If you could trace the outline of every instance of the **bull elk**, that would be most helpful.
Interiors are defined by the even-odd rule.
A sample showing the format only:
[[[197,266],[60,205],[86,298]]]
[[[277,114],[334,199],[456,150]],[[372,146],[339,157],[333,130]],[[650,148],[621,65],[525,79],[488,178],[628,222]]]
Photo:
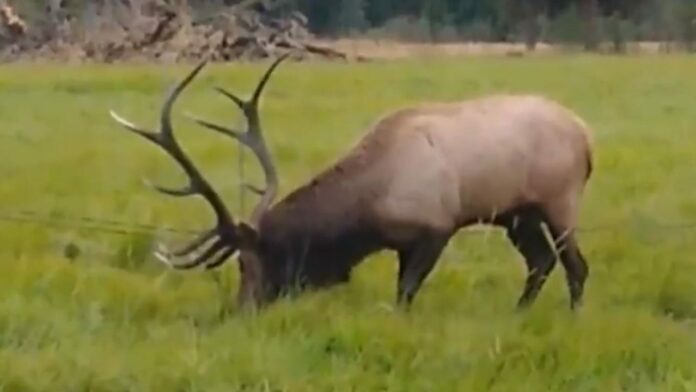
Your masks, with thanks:
[[[112,117],[126,128],[162,148],[183,169],[190,182],[184,189],[154,188],[170,196],[200,196],[208,202],[215,215],[217,224],[183,249],[170,251],[161,245],[155,255],[175,269],[188,269],[200,266],[216,269],[237,252],[241,279],[238,295],[239,306],[266,304],[296,289],[325,287],[349,281],[352,269],[370,254],[385,249],[398,253],[397,304],[408,307],[450,239],[459,229],[478,223],[501,227],[527,263],[528,275],[517,307],[531,305],[559,258],[566,272],[571,309],[581,304],[588,268],[574,235],[582,193],[592,171],[590,137],[587,126],[574,114],[558,104],[537,96],[500,95],[453,103],[428,103],[398,110],[381,118],[343,158],[273,205],[278,189],[278,176],[263,135],[258,106],[263,91],[274,70],[287,55],[276,60],[265,73],[248,101],[225,90],[216,89],[240,108],[246,119],[246,131],[239,131],[194,117],[189,117],[202,126],[234,139],[254,152],[263,170],[266,184],[262,189],[251,187],[261,197],[247,224],[232,217],[219,195],[183,151],[174,134],[170,117],[175,100],[206,64],[205,59],[169,93],[161,110],[158,132],[148,131],[111,112]],[[546,238],[545,225],[551,238]]]

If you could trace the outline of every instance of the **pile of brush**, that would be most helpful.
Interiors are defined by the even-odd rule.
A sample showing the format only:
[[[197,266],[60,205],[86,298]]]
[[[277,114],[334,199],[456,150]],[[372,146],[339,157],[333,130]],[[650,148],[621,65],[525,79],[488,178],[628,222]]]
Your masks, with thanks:
[[[186,0],[97,0],[78,7],[72,13],[67,0],[50,0],[44,12],[47,16],[32,23],[22,18],[21,12],[8,3],[0,4],[0,56],[5,62],[20,59],[53,59],[58,60],[112,62],[137,60],[171,62],[199,60],[204,54],[217,61],[250,60],[274,57],[291,50],[297,59],[316,58],[348,60],[347,55],[329,47],[319,45],[307,28],[305,16],[297,12],[274,13],[269,11],[260,0],[243,1],[234,5],[216,8],[205,15],[196,15]]]

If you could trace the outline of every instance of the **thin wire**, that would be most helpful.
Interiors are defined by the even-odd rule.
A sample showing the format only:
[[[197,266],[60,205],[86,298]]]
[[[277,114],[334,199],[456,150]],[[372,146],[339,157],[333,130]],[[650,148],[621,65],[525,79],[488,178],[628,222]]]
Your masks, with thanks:
[[[130,223],[113,220],[82,216],[72,218],[51,216],[34,211],[18,211],[14,212],[0,212],[0,221],[33,224],[76,229],[82,229],[120,235],[145,234],[151,234],[165,232],[183,235],[193,236],[201,233],[199,231],[187,229],[179,229],[163,227],[149,224]]]
[[[100,232],[108,234],[122,235],[145,234],[150,234],[150,232],[146,232],[135,230],[120,229],[115,227],[89,226],[77,226],[68,222],[53,221],[49,219],[43,220],[30,219],[17,216],[2,216],[0,220],[7,222],[33,224],[44,226],[48,226],[56,228],[81,229],[85,229],[94,232]]]
[[[140,234],[144,235],[164,232],[188,236],[193,236],[201,234],[198,230],[163,227],[151,224],[123,222],[115,220],[84,216],[73,217],[53,216],[36,211],[23,210],[12,212],[0,212],[0,221],[15,223],[31,224],[63,228],[77,229],[119,235],[127,235]],[[637,226],[629,221],[621,223],[605,224],[590,226],[583,226],[576,229],[578,233],[590,234],[629,229]],[[680,231],[687,231],[696,229],[696,222],[652,222],[641,226],[656,227],[663,230]],[[466,231],[474,233],[489,233],[496,228],[481,225],[467,228]]]

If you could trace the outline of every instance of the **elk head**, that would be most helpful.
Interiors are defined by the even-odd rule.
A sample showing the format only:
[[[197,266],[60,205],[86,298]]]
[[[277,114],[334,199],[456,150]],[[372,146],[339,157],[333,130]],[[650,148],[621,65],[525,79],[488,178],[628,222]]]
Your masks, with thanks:
[[[159,244],[156,257],[174,269],[188,269],[203,266],[208,269],[219,267],[238,251],[241,281],[238,296],[239,305],[259,305],[271,300],[279,294],[279,288],[267,278],[261,253],[258,229],[260,221],[275,199],[278,189],[277,173],[264,139],[258,105],[264,88],[276,67],[290,55],[286,54],[273,62],[261,79],[250,100],[244,100],[220,87],[215,89],[239,106],[246,119],[246,131],[241,131],[215,124],[199,118],[188,116],[195,122],[207,128],[232,138],[248,148],[254,153],[262,167],[266,184],[264,188],[258,188],[250,185],[246,186],[261,197],[253,211],[249,223],[238,221],[231,215],[219,195],[182,149],[174,134],[171,119],[172,108],[181,93],[199,73],[206,64],[207,58],[195,67],[184,79],[171,89],[162,106],[158,131],[152,132],[134,124],[112,111],[110,113],[113,119],[126,129],[142,137],[161,148],[177,163],[188,177],[188,185],[180,189],[167,188],[149,183],[154,189],[164,194],[175,197],[199,196],[203,198],[213,210],[216,220],[215,226],[202,234],[185,247],[171,251]]]

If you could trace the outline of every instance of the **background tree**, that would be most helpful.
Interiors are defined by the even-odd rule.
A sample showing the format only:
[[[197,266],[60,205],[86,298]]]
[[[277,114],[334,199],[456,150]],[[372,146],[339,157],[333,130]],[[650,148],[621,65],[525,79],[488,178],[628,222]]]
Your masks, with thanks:
[[[581,13],[583,17],[585,25],[584,42],[585,50],[593,51],[598,48],[597,20],[598,0],[579,0]]]
[[[317,35],[334,37],[357,31],[369,30],[394,38],[422,39],[427,36],[437,41],[447,29],[448,38],[477,39],[496,41],[519,40],[532,50],[539,40],[557,43],[580,43],[588,50],[597,50],[601,41],[613,41],[616,48],[621,48],[633,39],[677,42],[696,51],[696,0],[151,0],[171,4],[184,1],[197,14],[220,7],[254,2],[262,12],[290,13],[298,10],[307,17],[310,30]],[[89,5],[105,3],[133,3],[137,0],[3,0],[10,2],[29,25],[41,23],[47,26],[76,15],[63,14],[85,13]],[[60,6],[49,7],[52,3]]]
[[[522,19],[522,29],[526,48],[531,51],[535,49],[538,42],[541,37],[541,27],[539,22],[539,18],[543,13],[543,9],[544,3],[540,0],[528,0],[523,2],[521,7]]]
[[[448,7],[447,0],[425,0],[422,13],[423,19],[427,21],[430,34],[430,39],[433,41],[437,41],[439,37],[439,33],[444,26],[446,25],[448,17]]]
[[[364,0],[338,0],[340,6],[336,18],[337,22],[335,27],[340,35],[349,35],[357,31],[362,31],[367,25],[364,8]]]

